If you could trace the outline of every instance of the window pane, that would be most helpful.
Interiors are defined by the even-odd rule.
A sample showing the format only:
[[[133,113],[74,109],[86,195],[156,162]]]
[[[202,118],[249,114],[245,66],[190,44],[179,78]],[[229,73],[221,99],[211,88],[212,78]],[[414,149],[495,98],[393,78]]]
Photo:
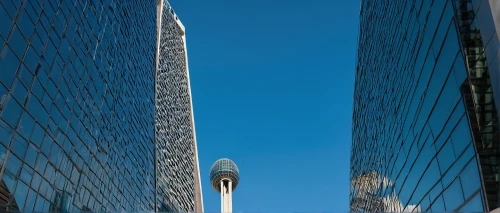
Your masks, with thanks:
[[[445,186],[449,184],[454,179],[458,176],[460,171],[464,168],[474,155],[474,148],[472,144],[467,148],[467,149],[463,155],[458,158],[457,159],[453,165],[445,175],[442,180],[443,184]]]
[[[44,138],[43,145],[42,143],[41,151],[47,156],[49,156],[51,147],[52,147],[53,141],[51,137],[50,136],[46,134]]]
[[[24,164],[22,170],[21,169],[20,179],[26,183],[30,183],[32,179],[34,171],[26,164]]]
[[[27,162],[30,166],[35,167],[36,158],[38,154],[38,153],[36,149],[37,148],[32,145],[29,145],[27,149],[27,150],[25,158],[26,164]]]
[[[16,25],[11,32],[11,34],[9,37],[8,41],[8,45],[12,48],[13,52],[17,55],[18,58],[22,58],[26,50],[28,42],[26,40],[22,34],[20,30]]]
[[[31,83],[33,78],[33,76],[24,64],[22,64],[18,72],[18,77],[26,88],[30,88],[31,87]]]
[[[30,138],[32,132],[34,127],[35,123],[34,119],[25,111],[22,115],[21,118],[20,123],[19,121],[18,131],[22,136],[26,138]]]
[[[481,187],[481,182],[479,174],[478,165],[476,159],[473,159],[462,172],[460,175],[461,179],[464,184],[462,185],[464,193],[465,198],[469,197]]]
[[[39,193],[37,196],[35,207],[36,210],[40,210],[42,209],[44,204],[44,200]]]
[[[460,99],[461,95],[459,90],[456,85],[453,79],[449,77],[444,87],[440,96],[439,97],[435,107],[432,112],[429,122],[433,132],[440,133],[444,126],[457,104]]]
[[[17,134],[14,138],[14,142],[12,143],[11,150],[14,153],[19,157],[21,158],[25,156],[23,155],[26,154],[26,148],[28,147],[28,143],[22,137],[18,135]]]
[[[3,111],[2,112],[2,118],[12,127],[16,127],[19,119],[20,117],[22,107],[11,97],[13,96],[8,96],[7,101],[7,102]]]
[[[39,153],[37,159],[36,163],[35,168],[37,171],[43,174],[47,165],[48,161],[46,157],[41,153]]]
[[[433,202],[435,203],[433,203],[431,208],[432,212],[440,213],[444,213],[446,211],[445,209],[444,202],[442,196],[440,196]]]
[[[469,126],[468,119],[464,117],[458,124],[455,129],[454,129],[451,137],[452,137],[453,144],[455,152],[457,155],[463,151],[471,142],[472,141],[471,132]]]
[[[440,168],[443,175],[455,160],[455,156],[453,150],[452,143],[449,141],[446,142],[446,143],[440,151],[438,155],[438,159]]]
[[[43,129],[37,122],[34,127],[34,128],[33,132],[31,136],[31,140],[37,147],[41,147],[42,141],[43,139],[44,131]]]
[[[37,193],[32,189],[29,189],[29,190],[26,202],[26,206],[24,210],[26,212],[33,212],[33,206],[34,208]]]
[[[28,186],[21,181],[18,181],[17,184],[15,194],[14,192],[15,201],[20,208],[21,211],[23,211],[23,209],[27,195],[28,191]]]
[[[20,28],[23,35],[28,39],[30,38],[32,33],[33,33],[35,25],[34,27],[34,25],[26,11],[26,10],[23,9],[21,13],[22,14],[19,14],[16,21]]]
[[[20,82],[22,81],[16,80],[15,81],[13,88],[13,92],[12,90],[13,95],[16,99],[21,105],[24,105],[25,101],[27,97],[28,92],[26,87]]]
[[[3,86],[4,85],[0,83],[0,112],[1,114],[3,107],[4,109],[4,103],[6,99],[8,94],[8,90],[7,88]]]
[[[480,192],[476,194],[474,198],[471,200],[458,211],[460,212],[484,212],[484,208],[481,194],[482,194],[481,190]]]
[[[7,151],[6,147],[0,144],[0,170],[3,165],[6,155]]]
[[[434,187],[429,193],[429,197],[431,201],[433,201],[440,195],[443,190],[443,188],[441,182],[438,182]]]
[[[5,47],[1,53],[0,54],[0,66],[2,69],[2,73],[0,76],[0,81],[9,88],[11,87],[15,75],[20,63],[18,59],[14,53],[9,47]]]
[[[423,175],[423,176],[419,183],[415,188],[414,194],[412,199],[417,199],[416,202],[418,202],[425,194],[431,190],[438,181],[440,178],[441,174],[436,160],[433,160]]]
[[[9,173],[13,176],[17,176],[21,168],[22,164],[21,160],[14,155],[13,154],[9,154],[5,172]]]
[[[11,138],[13,134],[14,130],[7,125],[1,118],[0,121],[0,143],[1,143],[7,147],[11,146],[10,145]]]
[[[467,72],[465,69],[465,63],[462,57],[457,57],[453,67],[453,72],[455,79],[455,80],[457,87],[460,87],[466,79],[467,77]]]
[[[447,212],[451,212],[453,211],[464,202],[464,199],[461,185],[460,178],[457,178],[446,190],[443,194],[444,200],[446,206],[446,210]]]
[[[3,20],[1,21],[0,22],[0,34],[3,38],[7,38],[8,35],[12,26],[12,20],[8,14],[8,13],[4,7],[0,4],[0,20]]]

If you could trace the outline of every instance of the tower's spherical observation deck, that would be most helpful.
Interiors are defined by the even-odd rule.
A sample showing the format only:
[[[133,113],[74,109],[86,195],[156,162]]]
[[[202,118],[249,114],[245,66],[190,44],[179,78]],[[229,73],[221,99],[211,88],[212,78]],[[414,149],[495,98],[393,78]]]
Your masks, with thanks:
[[[212,166],[210,170],[210,177],[211,183],[213,187],[216,191],[220,193],[221,189],[220,182],[224,180],[230,180],[232,183],[232,190],[234,191],[238,183],[239,179],[239,172],[238,168],[234,162],[229,159],[225,158],[224,158],[217,160]]]

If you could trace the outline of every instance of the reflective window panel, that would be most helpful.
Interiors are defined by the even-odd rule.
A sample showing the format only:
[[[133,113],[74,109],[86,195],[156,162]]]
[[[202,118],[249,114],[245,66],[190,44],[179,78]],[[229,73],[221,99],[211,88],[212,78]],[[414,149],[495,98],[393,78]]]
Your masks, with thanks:
[[[489,73],[483,67],[479,67],[484,60],[476,54],[471,61],[471,53],[477,49],[472,48],[467,32],[474,32],[482,27],[472,24],[464,14],[474,8],[467,1],[451,0],[434,1],[430,0],[416,1],[401,0],[378,2],[364,0],[361,5],[355,84],[351,165],[350,211],[355,212],[480,212],[487,211],[489,201],[483,186],[488,181],[478,170],[485,171],[485,153],[491,150],[495,126],[498,121],[490,92],[482,92],[481,88],[491,88]],[[491,10],[476,13],[491,17]],[[478,49],[485,46],[481,43],[476,43]]]

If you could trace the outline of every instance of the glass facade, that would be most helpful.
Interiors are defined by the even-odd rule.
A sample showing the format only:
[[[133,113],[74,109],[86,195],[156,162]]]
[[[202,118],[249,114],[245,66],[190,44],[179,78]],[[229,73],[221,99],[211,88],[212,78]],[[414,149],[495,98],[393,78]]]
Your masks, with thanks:
[[[165,163],[159,158],[155,127],[155,122],[173,122],[169,120],[155,120],[158,91],[155,59],[158,45],[157,0],[125,0],[121,1],[107,0],[97,1],[5,0],[0,2],[0,178],[0,211],[45,212],[68,212],[89,211],[96,212],[169,210],[174,211],[193,211],[193,192],[196,186],[192,185],[194,173],[179,172],[179,168],[189,164],[188,171],[198,169],[193,167],[193,148],[186,146],[183,158],[176,157],[171,160],[186,161],[175,165]],[[168,199],[190,204],[178,209],[165,202],[160,182],[166,175],[187,181],[182,187],[187,195],[167,194]],[[178,135],[191,130],[188,126],[169,130],[169,134]],[[173,104],[170,113],[176,113],[177,103],[162,103],[164,105]],[[170,84],[166,86],[184,88],[186,85]],[[180,182],[169,179],[164,184],[176,184]],[[191,134],[183,134],[187,138],[194,138],[194,127]],[[185,139],[194,145],[193,140]]]
[[[203,212],[201,197],[200,177],[199,176],[193,113],[187,59],[187,53],[184,27],[167,1],[159,1],[160,5],[158,13],[158,40],[159,38],[157,57],[156,88],[156,117],[155,128],[157,153],[158,195],[158,202],[163,203],[180,212]]]
[[[498,207],[498,181],[495,177],[498,173],[498,120],[494,96],[500,95],[495,89],[499,81],[494,79],[498,74],[498,37],[493,42],[494,24],[488,0],[431,0],[415,1],[397,0],[384,3],[364,0],[361,5],[355,85],[352,140],[350,208],[351,212],[484,212]]]

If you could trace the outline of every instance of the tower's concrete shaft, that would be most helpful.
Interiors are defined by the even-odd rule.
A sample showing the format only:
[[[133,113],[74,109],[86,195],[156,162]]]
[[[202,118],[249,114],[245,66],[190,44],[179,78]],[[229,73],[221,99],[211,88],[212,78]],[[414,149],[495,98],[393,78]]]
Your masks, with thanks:
[[[232,181],[230,180],[223,180],[220,182],[221,190],[221,213],[232,213]]]

